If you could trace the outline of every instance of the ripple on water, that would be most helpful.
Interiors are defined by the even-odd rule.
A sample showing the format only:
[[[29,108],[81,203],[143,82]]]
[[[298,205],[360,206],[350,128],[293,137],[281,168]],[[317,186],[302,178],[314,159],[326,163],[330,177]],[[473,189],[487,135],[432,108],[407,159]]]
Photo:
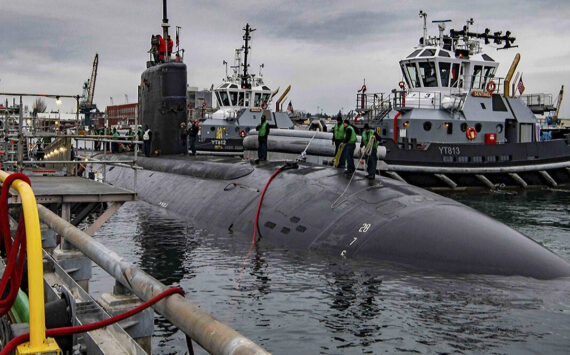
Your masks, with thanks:
[[[125,204],[95,236],[101,242],[164,283],[182,285],[189,298],[203,309],[269,350],[276,354],[302,353],[457,352],[531,352],[564,353],[570,346],[570,280],[541,281],[519,277],[477,276],[472,275],[454,276],[407,270],[384,264],[354,260],[347,261],[278,249],[265,249],[262,242],[245,261],[250,241],[234,238],[230,235],[212,235],[192,227],[190,222],[140,201]],[[550,196],[550,192],[526,195],[490,195],[464,197],[471,206],[493,216],[535,239],[570,260],[569,214],[570,195]],[[163,354],[185,353],[184,336],[162,317],[155,317],[154,353]],[[109,291],[113,285],[100,269],[95,269],[92,288],[97,293]]]

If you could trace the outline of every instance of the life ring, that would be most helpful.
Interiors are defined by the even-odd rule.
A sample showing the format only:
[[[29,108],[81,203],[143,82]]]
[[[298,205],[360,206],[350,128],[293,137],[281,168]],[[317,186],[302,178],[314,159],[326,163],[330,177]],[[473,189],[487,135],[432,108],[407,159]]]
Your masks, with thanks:
[[[496,85],[494,81],[490,80],[486,86],[487,91],[492,94],[496,89]]]
[[[398,85],[399,85],[399,87],[403,90],[405,90],[406,85],[404,81],[400,81]]]
[[[266,108],[267,110],[268,104],[267,106],[267,101],[264,101],[261,106],[261,108],[265,110]]]
[[[466,130],[466,135],[469,140],[473,140],[477,137],[477,133],[476,129],[472,126]]]
[[[240,129],[238,135],[239,133],[239,136],[243,138],[246,137],[247,134],[245,130],[244,129]]]

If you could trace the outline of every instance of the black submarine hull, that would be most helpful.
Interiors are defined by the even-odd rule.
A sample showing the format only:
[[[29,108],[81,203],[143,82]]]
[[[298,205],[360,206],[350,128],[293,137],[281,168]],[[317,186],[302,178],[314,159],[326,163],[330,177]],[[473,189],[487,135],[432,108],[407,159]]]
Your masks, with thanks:
[[[335,255],[341,258],[362,258],[403,264],[418,268],[453,273],[475,273],[525,276],[546,279],[570,276],[570,264],[529,238],[499,222],[455,201],[413,186],[388,178],[371,182],[357,173],[340,203],[334,204],[350,181],[337,169],[308,165],[302,165],[295,169],[286,170],[277,175],[267,189],[260,212],[258,224],[261,238],[259,243],[274,244],[292,249],[306,250]],[[106,177],[110,183],[136,190],[140,199],[166,208],[191,220],[192,224],[214,233],[226,233],[230,230],[234,235],[252,239],[257,206],[262,191],[269,178],[283,163],[273,162],[258,167],[242,161],[219,158],[207,161],[189,157],[168,157],[140,159],[139,163],[144,169],[136,171],[130,168],[116,166],[107,170]]]

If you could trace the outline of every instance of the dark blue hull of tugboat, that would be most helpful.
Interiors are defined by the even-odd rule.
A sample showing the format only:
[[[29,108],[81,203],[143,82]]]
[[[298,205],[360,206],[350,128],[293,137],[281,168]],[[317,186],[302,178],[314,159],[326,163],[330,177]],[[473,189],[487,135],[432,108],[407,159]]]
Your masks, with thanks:
[[[389,139],[384,144],[387,149],[385,160],[389,168],[382,173],[396,177],[409,183],[426,188],[490,188],[497,187],[506,188],[551,187],[566,186],[570,184],[570,136],[569,138],[540,142],[505,144],[444,144],[440,143],[414,144],[408,143],[397,146]]]

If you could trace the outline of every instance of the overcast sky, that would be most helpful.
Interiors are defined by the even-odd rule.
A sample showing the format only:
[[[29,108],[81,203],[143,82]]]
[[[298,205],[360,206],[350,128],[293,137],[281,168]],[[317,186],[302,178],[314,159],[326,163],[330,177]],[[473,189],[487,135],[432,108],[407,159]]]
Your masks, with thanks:
[[[204,88],[219,84],[224,75],[223,60],[233,61],[234,49],[242,46],[242,29],[247,22],[257,29],[252,36],[251,72],[257,72],[260,64],[266,64],[263,73],[266,83],[272,88],[292,86],[289,97],[295,107],[313,112],[319,107],[332,114],[343,108],[345,113],[356,105],[355,95],[365,77],[369,92],[389,92],[402,78],[397,62],[410,53],[421,35],[422,23],[418,15],[420,9],[428,13],[428,33],[437,34],[437,27],[431,24],[431,20],[444,19],[454,20],[448,28],[461,28],[469,17],[475,20],[474,31],[482,31],[488,26],[492,31],[511,30],[520,48],[500,51],[487,46],[487,53],[501,63],[498,76],[504,77],[515,54],[520,51],[522,58],[518,70],[522,72],[527,92],[547,92],[556,97],[561,85],[570,83],[570,1],[487,1],[406,1],[338,0],[322,1],[268,0],[262,1],[240,0],[168,0],[168,17],[172,26],[181,26],[181,47],[185,48],[189,85]],[[94,101],[101,110],[110,104],[110,97],[117,104],[137,101],[137,87],[148,56],[151,34],[161,32],[162,0],[96,0],[92,1],[32,0],[0,1],[0,92],[13,92],[67,94],[81,94],[83,82],[90,77],[94,55],[99,52],[99,65]],[[570,95],[563,106],[561,116],[570,117]],[[69,111],[75,104],[68,100],[63,106]]]

